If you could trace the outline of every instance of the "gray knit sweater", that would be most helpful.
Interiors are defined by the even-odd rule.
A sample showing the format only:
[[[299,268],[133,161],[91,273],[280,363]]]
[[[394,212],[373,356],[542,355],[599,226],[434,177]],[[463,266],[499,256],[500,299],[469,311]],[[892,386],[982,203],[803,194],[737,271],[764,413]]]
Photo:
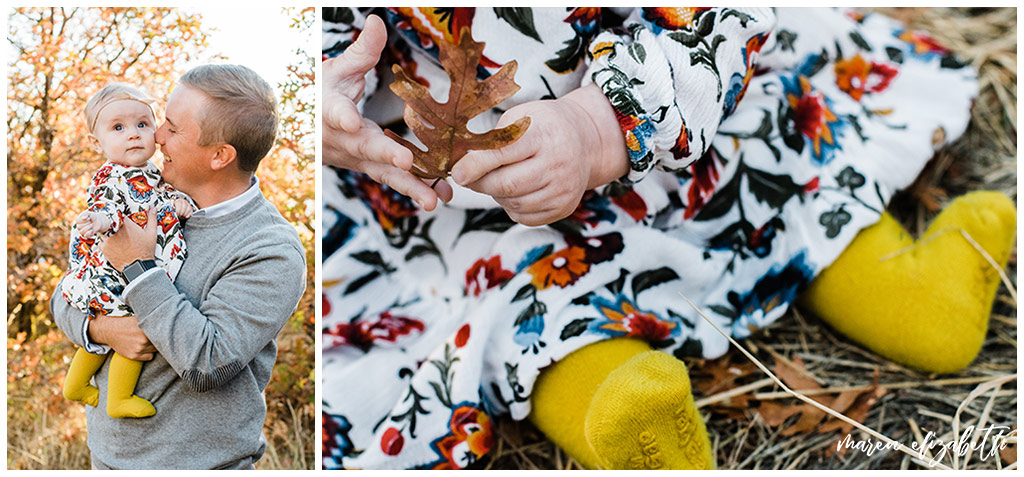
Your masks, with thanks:
[[[86,406],[88,443],[95,466],[117,468],[178,468],[199,469],[247,467],[263,455],[266,445],[262,430],[266,414],[265,392],[276,357],[276,336],[294,310],[305,288],[305,253],[295,230],[261,194],[233,213],[214,218],[192,217],[183,228],[189,255],[173,284],[165,273],[147,273],[123,297],[136,313],[140,327],[159,352],[153,360],[145,363],[135,393],[153,403],[157,415],[141,419],[112,419],[105,412],[108,363],[95,375],[100,391],[98,408]],[[82,346],[85,315],[68,305],[57,288],[50,302],[57,323],[71,341]]]

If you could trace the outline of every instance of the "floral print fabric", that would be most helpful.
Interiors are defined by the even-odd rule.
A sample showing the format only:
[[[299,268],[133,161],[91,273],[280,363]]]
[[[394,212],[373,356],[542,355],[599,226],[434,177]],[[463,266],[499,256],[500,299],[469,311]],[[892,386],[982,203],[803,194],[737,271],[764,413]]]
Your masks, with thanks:
[[[69,254],[69,267],[62,283],[63,296],[73,306],[92,317],[100,313],[112,316],[130,316],[132,312],[119,296],[127,283],[122,273],[111,265],[101,251],[97,241],[118,231],[126,219],[144,227],[148,221],[147,209],[155,209],[157,224],[156,264],[164,268],[173,281],[187,256],[182,228],[172,205],[175,198],[191,199],[162,180],[159,169],[151,162],[142,167],[129,167],[107,161],[94,175],[88,190],[88,211],[105,214],[112,224],[110,228],[91,238],[81,237],[76,224],[72,226]]]
[[[501,111],[521,102],[554,98],[591,81],[601,87],[614,107],[631,153],[632,171],[621,180],[586,193],[573,216],[545,227],[518,226],[490,199],[459,188],[454,201],[431,212],[361,174],[325,168],[323,231],[324,468],[465,468],[494,446],[491,417],[504,412],[519,420],[530,414],[530,393],[541,370],[582,346],[611,337],[636,336],[673,355],[716,357],[727,351],[728,341],[687,304],[682,294],[734,337],[743,338],[781,316],[805,286],[843,250],[861,228],[875,223],[894,192],[910,184],[936,149],[963,132],[976,88],[975,73],[930,39],[885,17],[825,9],[639,8],[635,9],[480,8],[472,9],[380,9],[391,27],[385,62],[402,62],[443,98],[445,76],[436,63],[436,44],[468,24],[476,40],[486,42],[480,77],[513,58],[518,59],[520,92],[478,120],[481,129],[493,126]],[[324,56],[340,54],[358,31],[368,10],[325,9]],[[384,86],[374,77],[369,82],[363,113],[383,123],[402,114],[375,92]]]

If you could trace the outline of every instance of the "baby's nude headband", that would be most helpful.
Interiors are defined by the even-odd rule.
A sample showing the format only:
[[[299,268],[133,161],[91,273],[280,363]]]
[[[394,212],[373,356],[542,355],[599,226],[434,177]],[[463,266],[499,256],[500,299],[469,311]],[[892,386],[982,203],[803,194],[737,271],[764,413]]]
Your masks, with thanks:
[[[121,100],[132,100],[140,102],[148,106],[155,116],[152,105],[156,100],[140,90],[131,86],[119,83],[115,83],[105,87],[92,97],[86,107],[87,119],[87,126],[90,133],[93,132],[99,115],[107,106],[116,101]]]

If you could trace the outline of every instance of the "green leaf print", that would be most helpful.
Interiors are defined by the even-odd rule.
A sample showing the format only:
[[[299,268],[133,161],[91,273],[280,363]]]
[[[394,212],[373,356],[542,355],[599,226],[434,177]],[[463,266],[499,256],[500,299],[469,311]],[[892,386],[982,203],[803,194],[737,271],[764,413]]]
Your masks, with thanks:
[[[871,46],[867,42],[857,31],[851,31],[849,35],[852,41],[862,50],[867,52],[871,52],[872,50]]]
[[[441,377],[441,383],[433,382],[429,383],[433,388],[438,399],[442,404],[449,408],[453,408],[451,396],[451,390],[454,373],[453,364],[461,359],[454,356],[454,349],[446,342],[444,356],[442,360],[431,360],[430,362],[438,371]]]
[[[531,8],[521,7],[495,7],[493,10],[498,18],[503,20],[519,32],[541,43],[542,41],[534,25],[533,13]]]
[[[791,198],[799,194],[803,191],[803,186],[795,183],[789,175],[777,175],[756,169],[750,168],[744,168],[748,179],[748,186],[751,192],[757,200],[768,205],[773,208],[779,210]]]
[[[580,319],[575,319],[564,327],[560,335],[560,339],[564,341],[568,339],[582,334],[587,328],[589,323],[596,318],[582,318]]]
[[[584,57],[586,53],[586,45],[583,37],[578,34],[563,43],[564,48],[558,51],[555,58],[546,61],[545,65],[553,71],[557,73],[562,74],[575,70],[580,62]]]
[[[632,285],[634,300],[643,291],[669,281],[674,280],[679,278],[678,274],[672,269],[667,267],[646,271],[636,274],[632,281]]]

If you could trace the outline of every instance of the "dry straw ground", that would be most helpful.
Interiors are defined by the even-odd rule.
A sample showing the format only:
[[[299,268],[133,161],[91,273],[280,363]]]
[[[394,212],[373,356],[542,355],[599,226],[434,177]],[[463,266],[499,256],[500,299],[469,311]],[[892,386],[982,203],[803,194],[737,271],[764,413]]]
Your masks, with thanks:
[[[1017,427],[1017,304],[1005,285],[1000,287],[992,313],[988,334],[978,358],[966,369],[953,375],[927,375],[890,363],[840,336],[818,320],[795,310],[742,344],[793,387],[793,382],[830,390],[809,396],[845,409],[844,414],[907,446],[935,432],[932,439],[952,440],[955,416],[961,434],[968,425]],[[941,207],[957,196],[972,190],[999,190],[1016,200],[1017,175],[1016,162],[1016,8],[888,8],[879,10],[929,34],[970,62],[979,71],[980,89],[968,131],[955,143],[939,153],[914,185],[894,199],[889,211],[918,237]],[[848,431],[835,429],[839,423],[810,412],[793,413],[803,403],[784,392],[735,349],[720,359],[687,361],[720,469],[905,469],[928,468],[927,464],[896,451],[876,452],[869,456],[852,449],[836,453],[836,443]],[[477,464],[482,468],[545,469],[571,469],[580,467],[527,423],[504,419],[498,420],[496,446],[489,457]],[[947,456],[940,461],[949,467],[973,469],[1015,468],[1016,443],[993,455],[976,451],[968,460]],[[1006,272],[1016,289],[1016,250]],[[1000,383],[976,397],[969,394],[984,383]],[[853,440],[867,439],[867,434],[855,429],[851,432]],[[737,398],[714,401],[730,391]]]

